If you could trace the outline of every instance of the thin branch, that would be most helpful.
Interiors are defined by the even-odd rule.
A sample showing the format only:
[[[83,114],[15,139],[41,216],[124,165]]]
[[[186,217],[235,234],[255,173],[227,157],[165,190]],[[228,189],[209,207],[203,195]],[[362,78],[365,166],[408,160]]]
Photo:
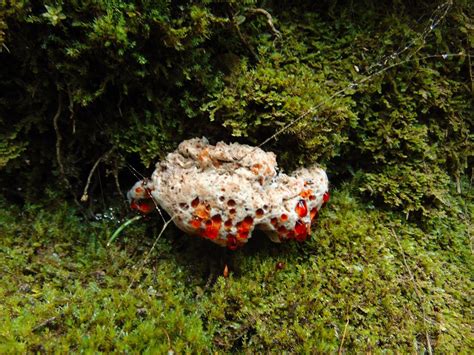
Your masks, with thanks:
[[[399,248],[402,255],[403,263],[410,277],[411,282],[412,281],[415,293],[419,301],[423,319],[423,323],[425,330],[425,334],[427,345],[427,350],[430,355],[432,355],[432,348],[430,339],[428,331],[428,327],[426,321],[426,314],[424,304],[424,298],[421,292],[418,288],[416,279],[408,264],[404,251],[398,236],[392,227],[391,232],[395,238]]]
[[[151,255],[151,254],[155,248],[159,240],[168,226],[174,219],[177,215],[173,215],[170,219],[165,222],[160,232],[156,238],[153,244],[149,250],[145,255],[140,264],[141,265],[135,265],[139,267],[138,268],[137,272],[133,275],[130,283],[126,290],[124,295],[127,295],[130,291],[138,278],[143,268]],[[119,305],[119,309],[121,306],[123,301],[121,301]],[[122,300],[124,299],[122,296]]]
[[[58,107],[56,112],[53,118],[53,126],[55,131],[56,137],[56,158],[60,173],[60,176],[64,183],[66,187],[69,191],[73,197],[74,202],[79,208],[84,217],[91,217],[84,210],[79,202],[70,182],[67,177],[62,159],[61,147],[62,137],[59,128],[59,120],[62,110],[62,98],[60,93],[58,91]]]
[[[267,18],[267,22],[271,30],[275,37],[278,37],[276,38],[281,39],[282,35],[280,31],[276,29],[275,25],[274,27],[273,19],[270,13],[264,9],[260,8],[256,8],[252,9],[249,9],[248,12],[252,14],[259,14],[263,15]]]
[[[118,172],[118,168],[116,164],[112,170],[112,172],[114,179],[115,185],[118,195],[121,197],[126,208],[128,207],[127,201],[125,197],[122,192],[119,180]]]
[[[48,326],[53,324],[57,319],[62,317],[63,315],[63,313],[61,313],[57,316],[55,316],[47,319],[33,328],[31,332],[35,332],[44,328]]]
[[[339,346],[338,354],[341,355],[342,353],[343,346],[347,331],[349,322],[349,317],[347,317],[347,318],[344,329],[343,334],[341,341],[340,348]]]
[[[240,27],[234,17],[234,21],[232,21],[232,23],[236,30],[239,37],[242,42],[248,49],[257,62],[259,59],[258,55],[253,47],[245,38],[240,29]]]
[[[94,164],[88,176],[86,185],[84,189],[83,194],[81,198],[81,202],[85,202],[87,201],[89,197],[88,192],[92,177],[100,162],[107,158],[112,152],[115,148],[116,147],[114,147],[100,157]]]
[[[452,57],[462,57],[466,55],[463,51],[459,53],[439,54],[426,56],[418,58],[405,60],[395,63],[383,68],[376,72],[357,81],[351,83],[321,101],[317,104],[311,107],[297,117],[286,124],[265,140],[249,152],[243,155],[239,160],[241,160],[274,139],[305,118],[310,114],[313,113],[323,105],[340,96],[349,90],[355,90],[363,84],[370,81],[375,77],[384,73],[391,69],[416,60],[423,60],[435,58],[442,58],[444,59]]]
[[[72,123],[72,134],[75,134],[76,132],[76,125],[74,107],[74,102],[73,100],[71,91],[69,86],[67,86],[68,95],[69,101],[69,105],[68,107],[70,114],[69,118]]]
[[[471,56],[469,50],[469,49],[466,50],[468,61],[469,74],[471,85],[471,93],[474,97],[474,78],[472,69]],[[467,41],[468,47],[469,45],[469,38],[468,36]]]
[[[66,178],[64,166],[62,162],[61,149],[61,145],[62,137],[60,133],[59,128],[58,122],[62,109],[62,99],[60,94],[58,94],[58,106],[57,111],[54,116],[53,118],[53,122],[54,128],[56,135],[56,157],[58,165],[60,170],[61,178],[65,181],[66,185],[70,186],[68,179]]]

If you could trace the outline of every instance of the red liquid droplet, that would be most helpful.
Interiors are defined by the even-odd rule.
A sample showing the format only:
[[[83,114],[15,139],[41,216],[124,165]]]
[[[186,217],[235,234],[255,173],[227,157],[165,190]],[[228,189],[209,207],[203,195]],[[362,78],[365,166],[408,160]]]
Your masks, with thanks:
[[[197,229],[198,228],[200,228],[201,224],[201,219],[198,217],[193,217],[189,222],[189,224],[193,227]]]
[[[325,192],[323,196],[323,202],[326,203],[329,201],[330,197],[330,196],[329,192]]]
[[[316,199],[316,196],[314,195],[310,195],[309,198],[312,202],[313,201]]]
[[[247,239],[249,235],[249,232],[240,232],[239,230],[238,234],[238,238],[241,239]]]
[[[308,229],[306,225],[302,222],[299,220],[298,220],[295,225],[295,230],[294,228],[295,234],[295,236],[296,240],[300,241],[304,241],[307,237],[308,233]]]
[[[303,190],[300,194],[301,197],[303,198],[307,198],[312,194],[312,190],[310,189],[306,190]]]
[[[253,223],[253,218],[251,216],[247,216],[246,218],[245,216],[244,223],[251,226]]]
[[[278,222],[277,218],[272,218],[271,220],[271,224],[275,226],[275,224],[276,226]]]
[[[262,217],[264,213],[264,210],[260,208],[256,210],[256,216],[258,217]]]
[[[287,221],[288,219],[288,215],[284,214],[281,215],[281,220],[283,221]]]
[[[198,197],[197,197],[191,202],[191,206],[194,208],[196,208],[199,204],[200,201]]]
[[[238,247],[237,241],[235,237],[232,235],[228,235],[227,238],[227,248],[230,250],[236,250]]]
[[[236,202],[232,199],[230,199],[227,203],[229,207],[234,207],[236,204]]]
[[[144,190],[140,187],[138,187],[135,189],[135,193],[137,194],[141,194],[143,191]]]
[[[284,226],[280,226],[278,229],[278,233],[281,234],[286,234],[288,231],[286,227]]]
[[[211,218],[211,219],[206,221],[206,226],[205,231],[204,233],[207,238],[212,239],[216,239],[219,233],[219,231],[221,227],[222,220],[220,215],[216,215]]]
[[[295,208],[295,210],[297,213],[299,217],[304,217],[306,216],[308,212],[306,202],[305,200],[300,200],[297,204]]]
[[[138,201],[138,203],[136,203],[136,209],[141,212],[141,213],[146,214],[150,213],[154,208],[155,207],[152,200],[141,200],[143,201]]]
[[[248,217],[245,217],[243,221],[242,221],[237,224],[237,228],[239,233],[248,233],[252,227],[253,223],[253,218],[250,216],[246,216]]]
[[[229,219],[225,221],[224,226],[228,229],[232,227],[232,221],[233,220]]]

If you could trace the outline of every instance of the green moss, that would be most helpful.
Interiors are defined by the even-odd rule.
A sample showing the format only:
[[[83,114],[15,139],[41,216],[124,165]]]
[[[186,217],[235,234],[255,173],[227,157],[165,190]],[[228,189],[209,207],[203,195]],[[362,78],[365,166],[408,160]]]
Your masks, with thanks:
[[[327,1],[266,2],[242,1],[219,2],[119,1],[55,2],[8,1],[0,9],[0,103],[0,179],[1,189],[0,228],[0,352],[98,352],[206,352],[335,352],[342,348],[354,352],[425,352],[430,344],[437,353],[472,352],[472,319],[471,186],[466,182],[472,158],[472,83],[467,50],[473,45],[469,21],[473,16],[469,1],[456,1],[433,31],[425,32],[434,16],[444,12],[443,3]],[[117,205],[116,180],[125,188],[137,180],[135,169],[142,171],[176,147],[182,139],[205,135],[213,142],[220,140],[259,144],[290,123],[290,128],[262,148],[275,151],[284,170],[317,162],[328,168],[334,198],[307,244],[274,245],[258,234],[245,249],[229,256],[218,248],[168,229],[149,260],[144,258],[161,226],[150,221],[130,227],[110,249],[104,246],[124,213],[108,207]],[[79,218],[70,196],[81,196],[93,164],[103,157],[92,178],[86,210],[106,217],[93,221]],[[281,37],[270,28],[267,17],[251,9],[261,6],[268,10]],[[220,277],[225,262],[231,267],[230,278]],[[397,62],[392,68],[371,76],[378,69]],[[443,60],[439,54],[461,53]],[[314,109],[295,124],[291,122]],[[404,48],[400,56],[389,56]]]
[[[329,168],[332,180],[342,182],[355,171],[363,175],[372,198],[388,207],[422,215],[441,206],[430,198],[405,196],[423,196],[416,184],[408,183],[387,195],[381,191],[397,176],[405,176],[410,168],[421,181],[432,182],[447,176],[457,181],[466,173],[472,154],[472,95],[469,84],[469,60],[463,55],[447,59],[426,57],[447,52],[464,54],[471,41],[466,28],[471,9],[464,1],[456,2],[441,22],[421,40],[430,20],[419,24],[420,15],[440,16],[445,5],[438,11],[421,4],[407,11],[405,2],[390,4],[394,11],[388,11],[377,2],[358,4],[299,2],[299,8],[269,2],[268,9],[281,36],[277,37],[268,24],[266,16],[253,12],[254,2],[242,1],[186,5],[174,2],[133,2],[111,1],[86,4],[58,2],[44,6],[25,1],[8,3],[1,13],[4,72],[0,80],[0,89],[9,94],[0,100],[0,125],[5,143],[0,146],[0,164],[6,172],[1,178],[6,186],[22,181],[22,198],[33,199],[42,193],[34,181],[46,180],[65,189],[74,186],[75,194],[80,196],[84,178],[97,159],[114,146],[115,150],[102,162],[112,174],[102,173],[103,183],[115,187],[114,175],[128,173],[126,161],[139,162],[148,167],[175,147],[182,139],[204,135],[211,139],[258,144],[301,116],[306,115],[264,147],[278,153],[281,166],[286,169],[317,162]],[[56,147],[43,143],[56,141],[61,135],[60,158],[65,169],[60,167]],[[375,70],[398,61],[399,65],[368,78]],[[389,56],[400,48],[407,48],[394,60]],[[51,124],[58,109],[57,129]],[[442,196],[448,192],[438,184],[437,189]],[[65,174],[71,184],[62,184]]]
[[[85,225],[64,205],[50,213],[40,206],[24,207],[22,223],[16,219],[19,211],[4,206],[0,216],[2,265],[0,283],[1,303],[0,334],[3,350],[30,351],[51,351],[55,349],[82,351],[173,351],[184,352],[220,351],[338,351],[345,333],[343,348],[353,351],[386,350],[406,352],[422,351],[427,348],[426,335],[435,350],[441,352],[466,351],[474,345],[469,342],[472,322],[469,297],[473,285],[471,280],[473,260],[470,252],[469,225],[458,223],[456,218],[444,217],[425,230],[390,213],[381,212],[360,203],[347,187],[333,193],[334,199],[323,213],[309,243],[274,245],[263,235],[256,235],[245,249],[226,258],[232,272],[228,278],[219,277],[223,268],[222,249],[186,236],[171,227],[159,242],[156,250],[143,266],[144,257],[158,231],[145,232],[141,224],[124,231],[122,244],[116,243],[106,250],[104,246],[115,225],[112,221]],[[465,214],[463,200],[453,201],[461,214]],[[283,269],[275,268],[278,262],[285,264]]]

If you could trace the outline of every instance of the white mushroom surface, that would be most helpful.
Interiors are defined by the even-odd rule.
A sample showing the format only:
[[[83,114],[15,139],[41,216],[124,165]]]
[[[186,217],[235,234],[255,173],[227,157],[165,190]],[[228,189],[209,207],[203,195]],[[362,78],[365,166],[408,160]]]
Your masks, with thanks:
[[[206,138],[195,138],[181,142],[177,150],[167,155],[165,160],[157,164],[150,180],[138,181],[127,194],[132,207],[143,213],[151,213],[156,203],[169,213],[178,228],[191,235],[196,235],[233,250],[245,244],[252,235],[254,229],[262,230],[275,242],[290,240],[305,241],[309,234],[311,226],[318,214],[319,209],[329,200],[327,175],[324,170],[316,166],[301,168],[288,175],[277,171],[276,155],[271,152],[266,152],[259,148],[236,143],[228,144],[220,142],[213,147]]]

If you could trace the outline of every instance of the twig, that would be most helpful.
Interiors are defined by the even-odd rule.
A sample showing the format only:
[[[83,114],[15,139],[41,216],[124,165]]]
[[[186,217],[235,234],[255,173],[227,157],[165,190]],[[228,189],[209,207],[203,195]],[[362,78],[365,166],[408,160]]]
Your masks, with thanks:
[[[130,283],[125,292],[124,296],[126,296],[130,291],[133,285],[138,278],[139,275],[142,269],[148,260],[151,254],[155,248],[159,240],[164,232],[168,226],[174,219],[177,215],[173,215],[168,221],[166,221],[157,237],[156,237],[154,242],[152,246],[145,256],[142,260],[139,266],[137,271],[132,277],[132,279]],[[123,301],[121,301],[118,308],[120,308],[122,304]]]
[[[115,165],[112,171],[112,172],[114,179],[116,189],[118,194],[122,199],[125,207],[128,207],[127,201],[122,192],[119,180],[118,172],[118,168],[116,164]]]
[[[347,318],[344,329],[343,334],[341,341],[340,348],[339,346],[338,354],[341,355],[342,353],[343,346],[347,331],[349,322],[349,317],[347,317]]]
[[[162,328],[162,329],[165,334],[167,338],[168,344],[168,354],[171,350],[172,352],[171,347],[171,340],[169,335],[167,331],[165,330],[167,329]]]
[[[83,194],[81,198],[81,202],[86,202],[89,198],[88,194],[88,190],[91,182],[92,176],[101,161],[107,158],[112,152],[115,148],[116,147],[114,147],[100,157],[94,164],[88,176],[86,185],[84,189]]]
[[[474,97],[474,78],[472,70],[471,56],[469,50],[469,49],[465,52],[467,52],[468,63],[470,82],[471,80],[471,93]],[[467,39],[468,47],[469,45],[469,36]]]
[[[62,161],[61,146],[62,137],[59,128],[58,122],[61,114],[62,108],[62,98],[60,93],[58,91],[58,107],[56,112],[53,118],[53,125],[56,135],[56,158],[60,173],[61,178],[69,191],[73,197],[74,202],[79,208],[84,217],[91,217],[85,211],[77,199],[77,197],[68,178],[67,177],[64,166]]]
[[[57,316],[52,317],[47,319],[33,328],[31,332],[35,332],[44,328],[50,325],[56,321],[59,318],[63,316],[63,313],[62,313]]]
[[[441,58],[445,59],[449,57],[462,57],[466,55],[464,52],[456,53],[430,55],[419,58],[405,60],[390,65],[370,75],[365,77],[358,81],[349,84],[343,88],[335,92],[315,105],[311,107],[297,117],[286,124],[265,140],[250,151],[242,156],[239,160],[241,160],[280,135],[318,109],[324,104],[343,94],[349,90],[353,90],[369,81],[374,77],[383,74],[389,70],[404,64],[418,60],[423,60],[435,58]]]
[[[68,95],[69,101],[69,105],[68,107],[70,114],[69,118],[72,123],[72,134],[74,135],[76,132],[75,113],[74,112],[74,102],[73,100],[71,91],[69,86],[67,86]]]
[[[58,122],[62,109],[62,99],[60,94],[58,94],[58,106],[57,111],[54,116],[53,118],[53,122],[54,128],[56,135],[56,157],[60,172],[62,178],[68,186],[70,185],[68,179],[66,178],[64,166],[62,162],[61,151],[61,145],[62,137],[60,133],[59,128]]]
[[[242,33],[240,29],[240,27],[236,20],[234,18],[234,21],[232,23],[234,26],[240,39],[248,49],[257,62],[259,59],[258,55],[255,50],[251,45],[245,38]]]
[[[423,296],[418,288],[416,279],[409,266],[407,262],[405,254],[402,246],[398,236],[392,227],[391,232],[395,238],[397,242],[399,248],[402,255],[403,263],[410,277],[411,282],[412,281],[415,293],[419,301],[422,313],[423,320],[423,324],[425,329],[425,334],[427,345],[428,354],[432,355],[432,348],[429,335],[428,333],[428,329],[426,321],[426,314],[424,306],[424,300]]]
[[[282,36],[280,31],[275,28],[273,21],[273,19],[270,13],[264,9],[260,8],[255,8],[253,9],[249,9],[248,12],[252,14],[260,14],[264,15],[267,19],[267,22],[273,34],[279,39],[281,39]]]

